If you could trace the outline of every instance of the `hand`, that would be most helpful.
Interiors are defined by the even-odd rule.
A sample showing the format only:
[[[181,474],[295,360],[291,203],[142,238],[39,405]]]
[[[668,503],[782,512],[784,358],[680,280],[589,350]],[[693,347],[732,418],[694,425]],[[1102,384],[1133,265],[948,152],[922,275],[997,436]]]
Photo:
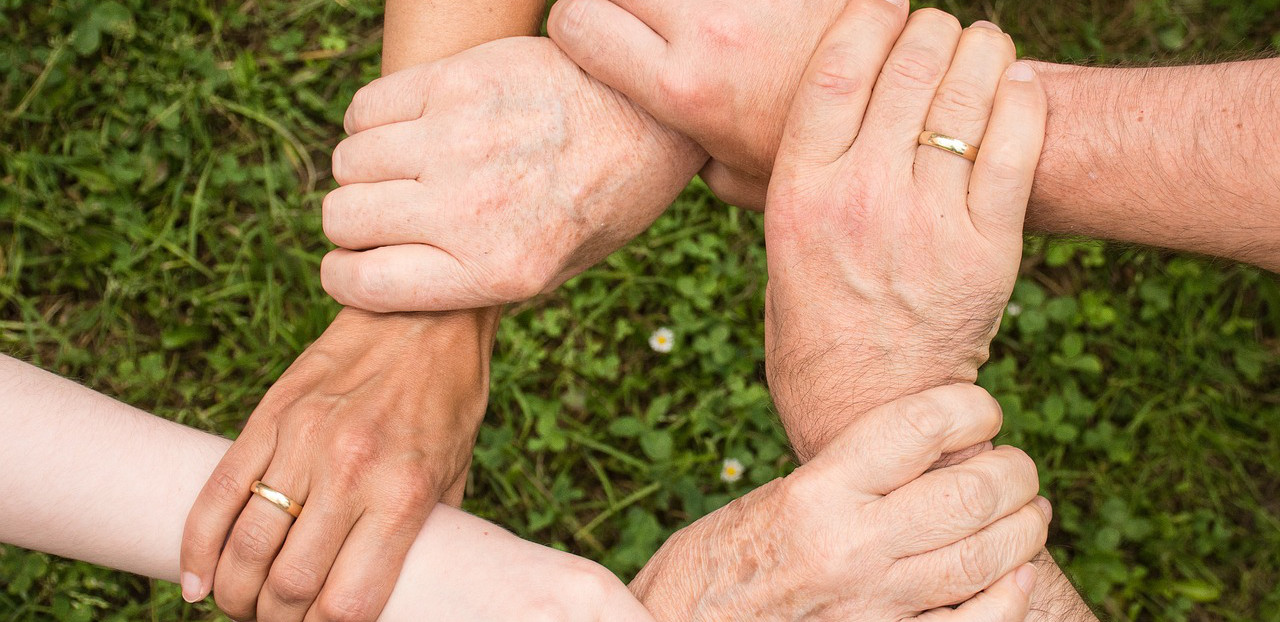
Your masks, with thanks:
[[[526,37],[497,40],[438,62],[415,67],[377,80],[358,92],[346,115],[348,138],[334,150],[334,176],[342,186],[325,198],[323,223],[327,236],[341,248],[326,256],[321,271],[326,290],[341,303],[375,311],[438,310],[480,307],[527,299],[557,286],[639,235],[672,202],[706,157],[687,139],[666,128],[611,89],[588,77],[547,39]]]
[[[307,349],[268,392],[197,498],[186,523],[181,556],[183,592],[188,601],[205,597],[213,587],[218,605],[232,618],[277,621],[311,619],[374,620],[391,592],[407,551],[438,499],[460,503],[464,475],[487,400],[489,359],[498,317],[497,311],[432,316],[418,315],[375,316],[349,308]],[[260,479],[304,506],[298,520],[249,491],[253,482]]]
[[[820,38],[850,0],[801,0],[794,2],[750,0],[558,0],[549,14],[548,33],[564,52],[591,75],[623,93],[668,126],[692,138],[709,152],[713,160],[701,173],[703,178],[724,201],[744,207],[763,209],[768,182],[791,102],[807,63]],[[895,4],[866,12],[868,21],[890,13]],[[854,0],[855,4],[889,4],[884,0]],[[884,25],[871,21],[866,27],[883,29]]]
[[[954,385],[907,397],[873,410],[851,426],[819,456],[784,479],[773,481],[671,536],[631,585],[632,590],[658,619],[895,621],[909,619],[948,621],[1024,619],[1035,573],[1026,563],[1043,547],[1052,510],[1046,500],[1036,495],[1039,485],[1034,462],[1018,449],[1002,447],[976,455],[962,463],[925,473],[942,456],[992,439],[1002,425],[999,405],[984,391],[972,385]],[[954,611],[940,608],[964,602]]]
[[[878,0],[852,4],[819,46],[797,96],[770,185],[765,221],[770,277],[766,298],[766,365],[774,398],[788,431],[810,430],[793,440],[803,460],[839,431],[803,418],[814,416],[846,420],[871,407],[925,388],[975,380],[1015,283],[1021,252],[1023,218],[1043,140],[1047,110],[1046,97],[1031,67],[1017,62],[1010,38],[983,22],[963,31],[953,17],[935,10],[916,11],[900,34],[906,10]],[[916,142],[925,128],[980,146],[976,165],[959,156]]]

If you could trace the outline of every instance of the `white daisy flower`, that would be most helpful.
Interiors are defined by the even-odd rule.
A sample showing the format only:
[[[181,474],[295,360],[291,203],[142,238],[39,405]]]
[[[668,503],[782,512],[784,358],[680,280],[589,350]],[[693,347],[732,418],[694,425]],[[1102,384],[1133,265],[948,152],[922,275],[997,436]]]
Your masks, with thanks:
[[[671,352],[674,346],[674,332],[665,326],[654,331],[649,338],[649,346],[656,352],[665,354]]]
[[[744,471],[743,463],[736,459],[730,458],[724,460],[721,471],[720,478],[727,483],[733,483],[738,481],[742,478]]]
[[[1022,313],[1023,309],[1018,303],[1010,302],[1006,309],[1006,313],[1011,317],[1017,317]]]

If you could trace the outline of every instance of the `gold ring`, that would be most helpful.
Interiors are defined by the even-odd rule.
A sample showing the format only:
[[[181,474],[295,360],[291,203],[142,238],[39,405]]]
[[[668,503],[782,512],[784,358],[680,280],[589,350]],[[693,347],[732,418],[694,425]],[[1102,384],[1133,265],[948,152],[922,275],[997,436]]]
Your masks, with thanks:
[[[276,490],[265,484],[260,480],[256,480],[251,487],[251,493],[259,496],[289,514],[295,518],[299,517],[302,510],[302,506],[284,494]]]
[[[962,157],[971,162],[976,162],[979,147],[955,138],[927,130],[921,133],[918,140],[920,145],[934,147]]]

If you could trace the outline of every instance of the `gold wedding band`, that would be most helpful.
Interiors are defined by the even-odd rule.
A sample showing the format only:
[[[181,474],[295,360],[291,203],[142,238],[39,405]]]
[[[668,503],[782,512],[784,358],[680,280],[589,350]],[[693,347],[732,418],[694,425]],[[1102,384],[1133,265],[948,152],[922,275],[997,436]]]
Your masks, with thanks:
[[[251,487],[251,493],[259,496],[289,514],[295,518],[299,517],[302,510],[302,506],[284,494],[276,490],[265,484],[260,480],[256,480]]]
[[[971,162],[976,162],[977,155],[979,147],[955,138],[931,131],[925,131],[920,134],[918,141],[920,145],[934,147],[962,157]]]

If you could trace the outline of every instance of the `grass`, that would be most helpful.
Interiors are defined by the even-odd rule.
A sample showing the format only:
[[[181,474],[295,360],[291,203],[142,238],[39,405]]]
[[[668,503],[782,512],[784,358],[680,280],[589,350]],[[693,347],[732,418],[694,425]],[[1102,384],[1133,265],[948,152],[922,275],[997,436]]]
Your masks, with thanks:
[[[0,0],[0,29],[7,33],[0,71],[0,349],[182,423],[233,436],[266,388],[337,312],[318,285],[320,199],[330,186],[326,155],[339,138],[341,115],[354,90],[376,75],[380,9],[374,1],[271,3]],[[1031,239],[1012,314],[981,380],[1000,395],[1009,416],[1005,438],[1038,457],[1046,493],[1057,505],[1053,550],[1098,610],[1121,620],[1280,620],[1280,388],[1280,288],[1274,276],[1227,263],[1079,241]],[[625,577],[634,572],[669,532],[792,467],[761,379],[764,254],[758,216],[723,207],[695,182],[650,233],[551,296],[512,309],[502,329],[494,370],[492,407],[476,453],[467,508],[526,537],[599,559]],[[967,20],[989,18],[1011,30],[1029,56],[1109,63],[1218,59],[1280,50],[1280,1],[1276,0],[1124,0],[1060,3],[936,2]],[[187,606],[171,585],[6,547],[0,549],[0,620],[215,620],[211,605]],[[649,350],[647,336],[661,325],[676,331],[676,348],[667,356]],[[739,484],[723,484],[717,474],[726,457],[741,459],[748,472]]]

